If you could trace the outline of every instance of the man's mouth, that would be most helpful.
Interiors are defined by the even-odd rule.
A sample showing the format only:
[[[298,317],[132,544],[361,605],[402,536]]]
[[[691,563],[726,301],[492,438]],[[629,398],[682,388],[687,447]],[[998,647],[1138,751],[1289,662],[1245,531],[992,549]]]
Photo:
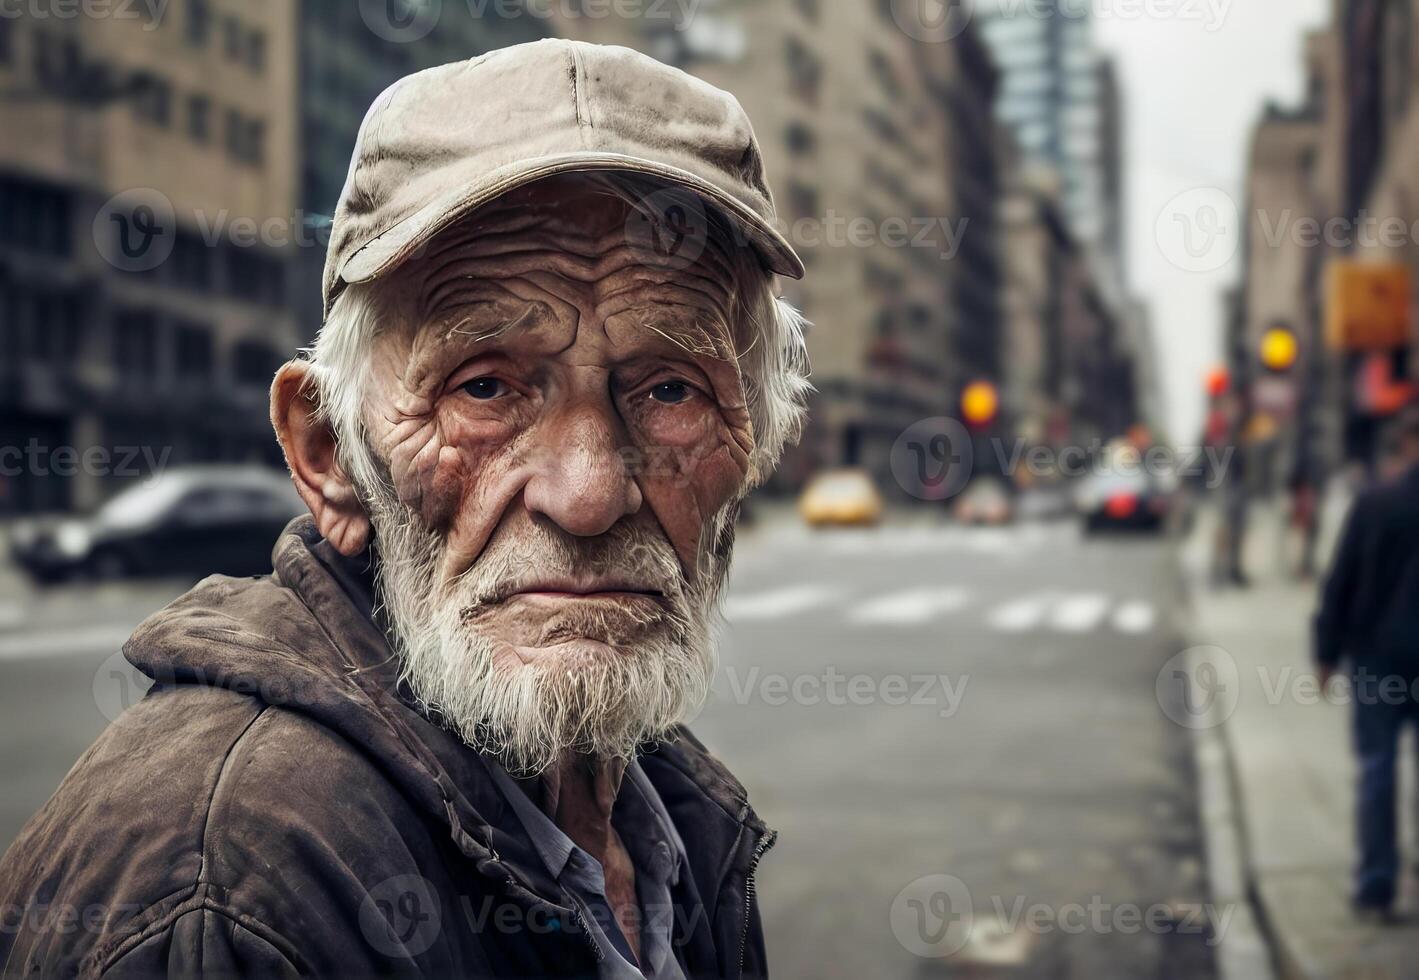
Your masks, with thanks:
[[[582,600],[621,601],[661,601],[666,597],[663,591],[643,584],[619,581],[581,582],[557,580],[550,580],[525,584],[509,592],[505,600],[523,598],[573,601]]]

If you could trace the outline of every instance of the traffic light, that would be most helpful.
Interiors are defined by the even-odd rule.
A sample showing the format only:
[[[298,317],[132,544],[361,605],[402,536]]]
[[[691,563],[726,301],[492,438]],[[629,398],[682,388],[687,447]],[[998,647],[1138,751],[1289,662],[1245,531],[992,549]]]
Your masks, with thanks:
[[[988,381],[980,380],[968,384],[963,391],[961,398],[961,408],[962,416],[968,424],[979,427],[987,425],[995,419],[999,406],[999,395],[995,385]]]
[[[1215,399],[1227,393],[1230,387],[1230,374],[1224,366],[1217,366],[1208,372],[1206,379],[1206,389],[1209,396]]]
[[[1293,368],[1299,356],[1299,342],[1293,330],[1283,325],[1274,325],[1266,330],[1261,339],[1259,347],[1259,355],[1262,365],[1269,370],[1276,373],[1285,373]]]

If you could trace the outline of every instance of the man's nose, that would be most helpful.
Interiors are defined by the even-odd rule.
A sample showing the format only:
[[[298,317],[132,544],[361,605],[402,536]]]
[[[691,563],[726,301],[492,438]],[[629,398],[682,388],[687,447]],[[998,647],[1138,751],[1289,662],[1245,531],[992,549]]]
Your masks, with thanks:
[[[621,518],[636,513],[642,505],[642,494],[621,451],[620,425],[597,408],[589,407],[566,415],[545,426],[550,437],[543,442],[535,470],[523,493],[528,511],[548,517],[568,533],[580,536],[593,536],[605,533]]]

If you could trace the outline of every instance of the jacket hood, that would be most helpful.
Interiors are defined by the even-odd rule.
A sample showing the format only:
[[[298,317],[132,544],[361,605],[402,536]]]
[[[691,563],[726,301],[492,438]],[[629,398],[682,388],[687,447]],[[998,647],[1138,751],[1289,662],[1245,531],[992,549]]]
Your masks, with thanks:
[[[417,710],[399,693],[397,659],[379,628],[321,557],[340,558],[321,538],[310,516],[292,520],[273,548],[273,575],[253,578],[211,577],[140,625],[123,649],[125,657],[158,685],[206,685],[235,691],[274,706],[304,714],[334,731],[365,754],[428,817],[446,827],[459,848],[487,875],[527,889],[526,899],[541,899],[539,882],[515,856],[520,844],[497,828],[504,803],[485,771],[481,757]],[[692,869],[702,886],[721,882],[738,870],[746,874],[775,837],[749,808],[742,785],[683,728],[668,741],[649,748],[639,759],[690,848]]]

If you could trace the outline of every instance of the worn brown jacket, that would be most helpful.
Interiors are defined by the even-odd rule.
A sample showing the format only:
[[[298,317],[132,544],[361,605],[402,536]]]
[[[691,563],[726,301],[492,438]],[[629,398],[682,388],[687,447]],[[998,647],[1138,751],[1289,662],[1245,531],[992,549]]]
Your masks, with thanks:
[[[476,753],[399,698],[390,652],[380,631],[333,572],[335,556],[307,518],[294,522],[274,548],[274,575],[254,579],[210,578],[141,625],[125,647],[126,657],[156,683],[90,748],[0,861],[0,970],[7,976],[129,977],[163,975],[522,977],[595,975],[597,954],[564,892],[547,876]],[[675,888],[677,951],[690,976],[764,976],[763,941],[754,899],[753,869],[774,838],[749,807],[740,784],[687,733],[644,753],[640,761],[687,845],[690,869]]]

